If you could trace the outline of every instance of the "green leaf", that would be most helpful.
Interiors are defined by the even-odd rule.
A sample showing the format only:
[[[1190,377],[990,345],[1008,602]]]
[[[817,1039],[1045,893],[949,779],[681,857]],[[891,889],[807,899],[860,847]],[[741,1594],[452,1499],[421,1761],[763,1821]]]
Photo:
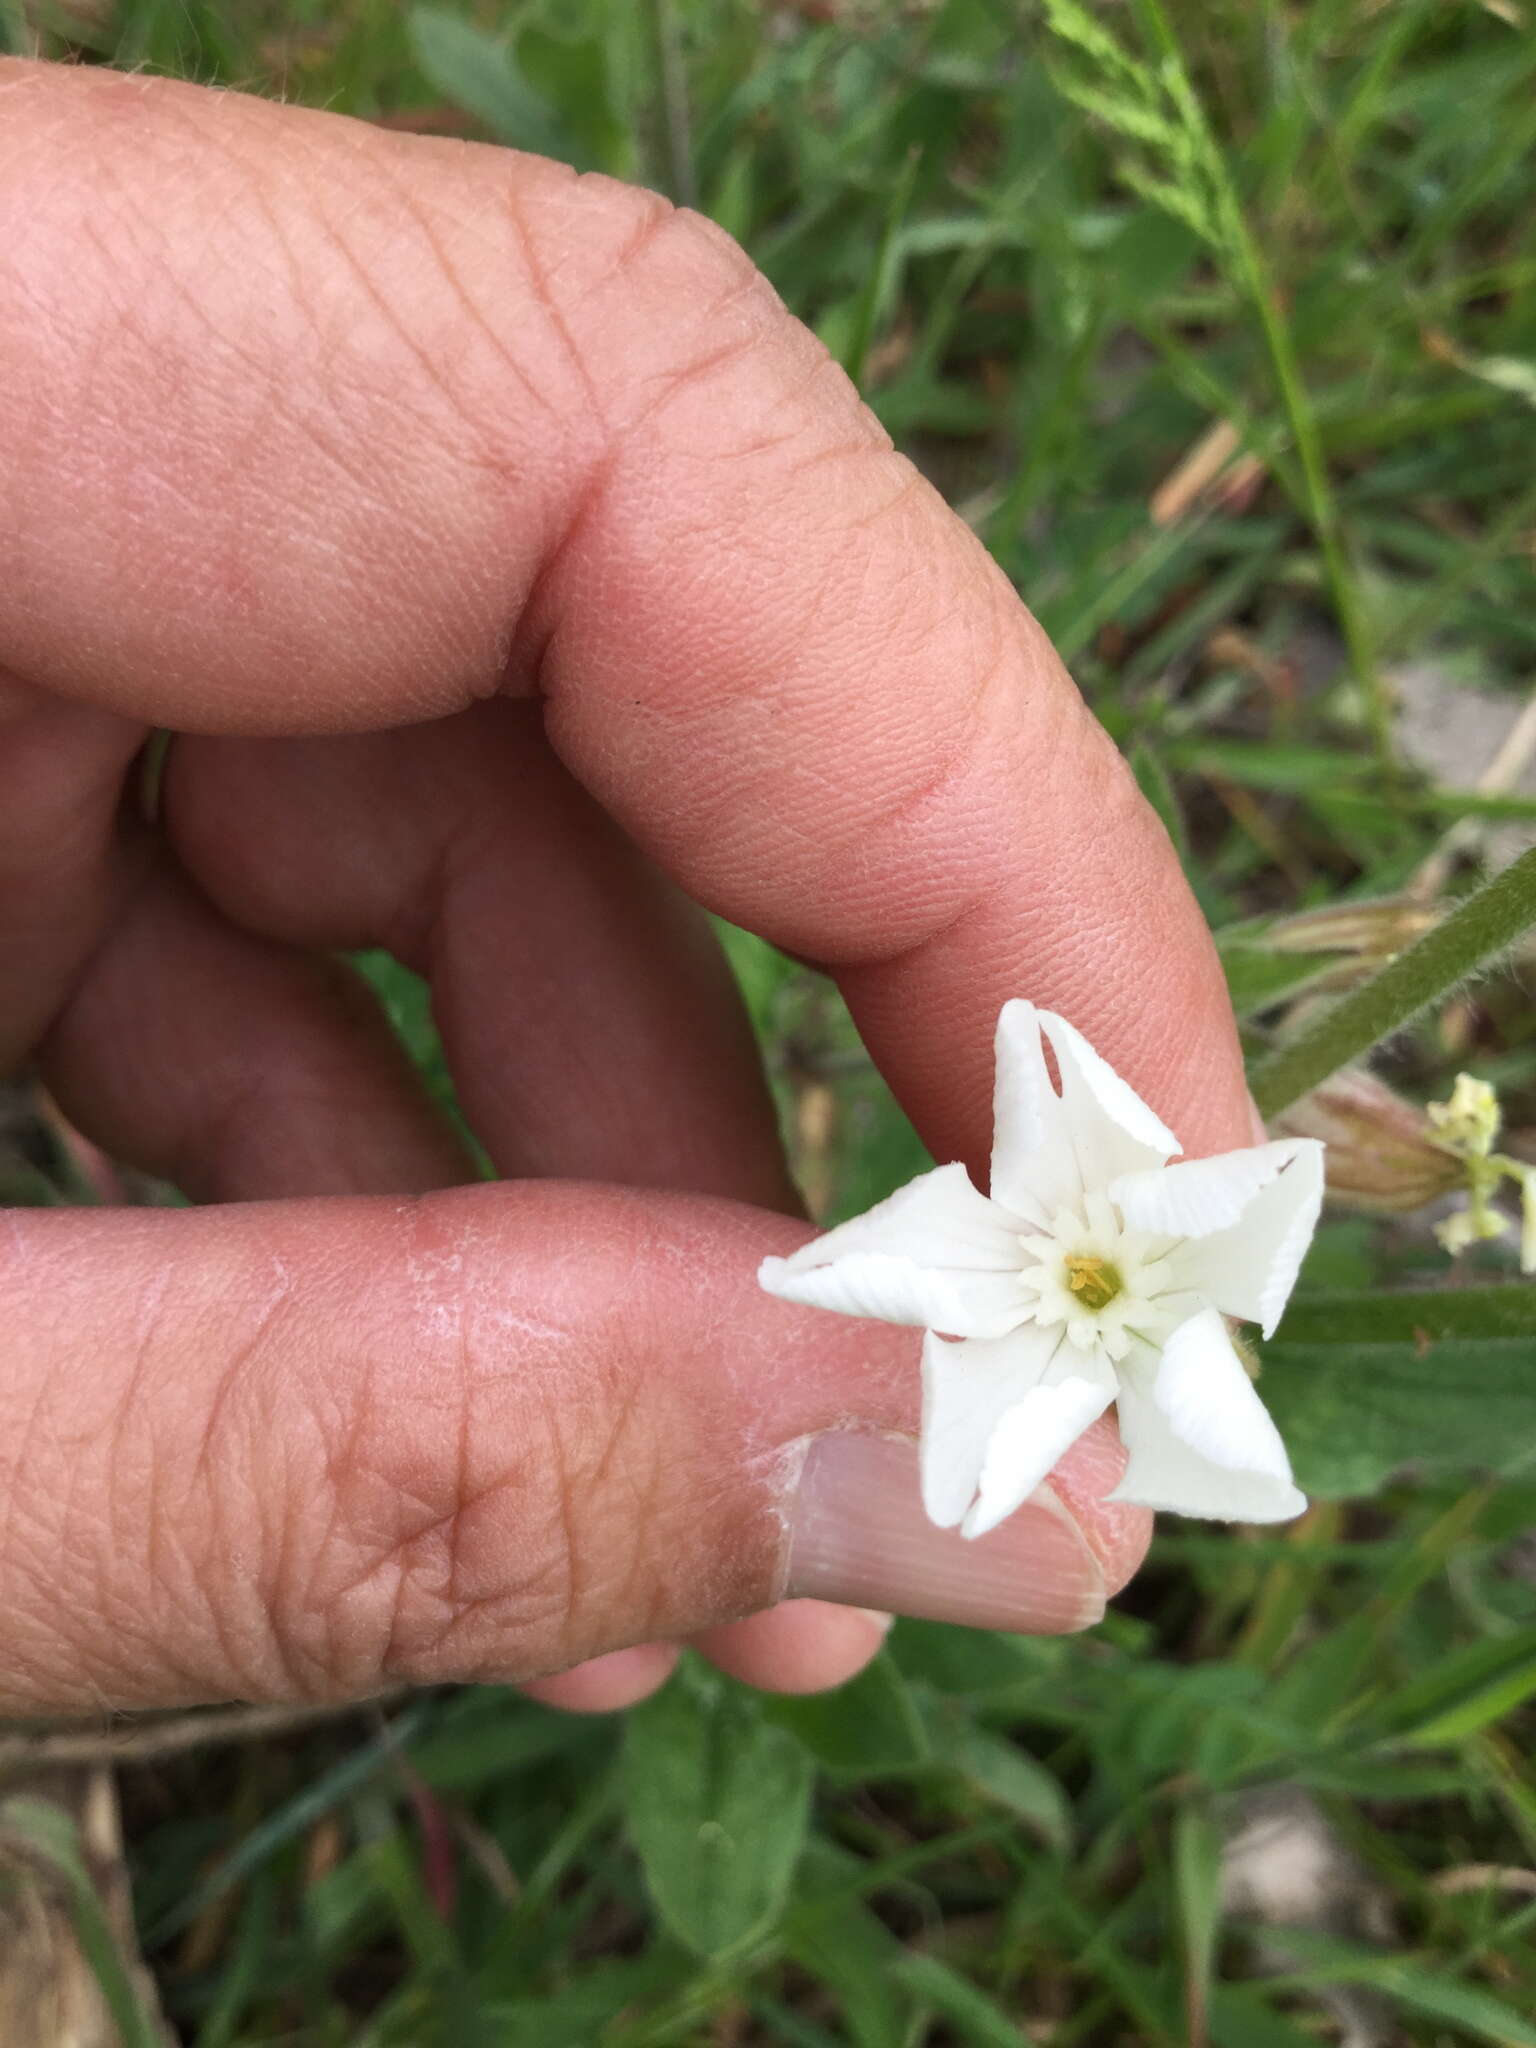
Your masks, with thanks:
[[[840,2004],[841,2040],[845,2035],[853,2048],[886,2048],[903,2038],[904,2007],[891,1973],[904,1952],[901,1943],[879,1917],[859,1900],[841,1896],[862,1873],[856,1858],[845,1859],[824,1840],[813,1839],[805,1858],[802,1893],[785,1916],[780,1935],[786,1955],[833,1990]]]
[[[933,1694],[925,1704],[933,1751],[970,1791],[1014,1814],[1051,1847],[1064,1852],[1071,1844],[1073,1825],[1071,1806],[1058,1780],[1024,1750],[1002,1736],[979,1727],[959,1703]]]
[[[1428,1672],[1394,1690],[1373,1725],[1392,1739],[1416,1747],[1439,1747],[1457,1743],[1516,1710],[1536,1692],[1536,1626],[1481,1641],[1439,1660]]]
[[[260,1867],[284,1845],[305,1832],[344,1799],[355,1792],[412,1740],[429,1716],[430,1701],[420,1698],[404,1706],[371,1740],[355,1748],[244,1834],[228,1855],[177,1900],[146,1938],[154,1947],[197,1919],[209,1904]]]
[[[792,1733],[833,1773],[867,1779],[903,1772],[928,1761],[931,1751],[927,1730],[906,1682],[887,1650],[882,1652],[858,1676],[835,1690],[811,1695],[770,1699],[764,1702],[765,1717]]]
[[[909,1951],[894,1969],[902,1984],[932,2010],[942,2015],[960,2041],[981,2048],[1019,2048],[1021,2037],[1017,2026],[993,1999],[937,1958]]]
[[[1205,1806],[1187,1803],[1175,1815],[1172,1844],[1175,1891],[1184,1956],[1186,2009],[1192,2039],[1204,2034],[1215,1969],[1216,1950],[1221,1918],[1222,1841],[1218,1830]]]
[[[882,231],[859,298],[849,341],[841,360],[850,379],[856,386],[862,383],[865,366],[878,323],[885,314],[899,282],[901,259],[899,234],[911,201],[919,164],[917,151],[908,154],[892,185]]]
[[[423,1781],[438,1790],[458,1792],[505,1780],[510,1776],[547,1763],[553,1757],[600,1750],[604,1741],[602,1722],[563,1714],[538,1706],[506,1688],[482,1687],[452,1697],[433,1722],[430,1734],[413,1750],[412,1764]]]
[[[560,33],[529,24],[518,37],[517,52],[526,85],[550,109],[564,133],[567,148],[573,148],[584,163],[617,176],[633,175],[637,169],[632,144],[613,102],[610,47],[601,36],[574,36],[564,31],[565,25],[559,16]]]
[[[1532,848],[1396,957],[1372,979],[1341,998],[1292,1039],[1261,1060],[1250,1076],[1252,1091],[1262,1115],[1271,1118],[1336,1072],[1412,1022],[1417,1016],[1502,955],[1536,920],[1536,848]]]
[[[1290,794],[1300,794],[1356,786],[1372,775],[1372,763],[1364,756],[1353,758],[1332,748],[1295,744],[1202,738],[1172,743],[1167,750],[1173,765],[1186,771],[1236,783],[1241,786]]]
[[[1212,1997],[1210,2013],[1210,2038],[1217,2048],[1317,2048],[1318,2034],[1275,2012],[1259,1991],[1247,1986],[1216,1986]]]
[[[1326,1295],[1299,1298],[1263,1351],[1262,1393],[1291,1452],[1299,1485],[1327,1498],[1374,1492],[1404,1465],[1446,1470],[1512,1471],[1532,1458],[1536,1435],[1536,1286],[1511,1285],[1417,1292]]]
[[[414,59],[424,76],[438,91],[476,117],[501,143],[568,162],[577,162],[568,134],[552,109],[527,83],[506,43],[449,11],[417,6],[408,15],[408,30]]]
[[[1410,1344],[1422,1357],[1444,1359],[1441,1345],[1456,1340],[1536,1338],[1536,1285],[1513,1284],[1386,1292],[1369,1290],[1301,1296],[1292,1303],[1277,1332],[1274,1343],[1313,1345],[1368,1343],[1394,1348]],[[1532,1386],[1536,1392],[1536,1353],[1527,1353],[1532,1362]]]
[[[1304,1929],[1288,1927],[1284,1937],[1287,1948],[1318,1960],[1310,1967],[1270,1981],[1270,1989],[1310,1989],[1324,1983],[1353,1983],[1375,1987],[1408,2009],[1463,2029],[1472,2039],[1491,2044],[1491,2048],[1536,2048],[1536,2026],[1490,1994],[1404,1957],[1361,1948]]]
[[[1062,1639],[1022,1637],[938,1623],[904,1619],[899,1621],[891,1639],[891,1652],[907,1676],[920,1679],[941,1692],[973,1698],[1012,1693],[1038,1682],[1058,1685],[1065,1654]]]
[[[708,1958],[739,1950],[771,1931],[782,1911],[804,1841],[812,1779],[811,1758],[789,1731],[766,1723],[757,1701],[688,1666],[663,1691],[631,1713],[623,1746],[623,1781],[629,1832],[658,1912],[669,1929],[692,1950]]]
[[[735,977],[760,1039],[771,1039],[776,1005],[784,988],[795,972],[792,964],[782,953],[754,934],[716,918],[712,925]]]
[[[493,2048],[589,2048],[605,2037],[604,2029],[625,2012],[649,2008],[675,1987],[680,1957],[668,1944],[634,1959],[586,1961],[572,1981],[534,1997],[511,1999],[482,2008],[485,2030],[477,2036],[453,2037],[495,2044]]]
[[[1453,1799],[1466,1795],[1467,1773],[1464,1764],[1457,1758],[1432,1764],[1345,1756],[1339,1759],[1328,1755],[1315,1759],[1303,1759],[1297,1768],[1297,1782],[1315,1790],[1379,1804]]]

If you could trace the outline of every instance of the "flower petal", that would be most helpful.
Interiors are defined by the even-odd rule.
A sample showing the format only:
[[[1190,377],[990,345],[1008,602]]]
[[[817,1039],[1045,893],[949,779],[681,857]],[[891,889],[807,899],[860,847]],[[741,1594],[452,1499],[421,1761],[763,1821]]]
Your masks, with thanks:
[[[972,1505],[998,1420],[1037,1389],[1062,1349],[1062,1331],[1026,1326],[999,1340],[950,1343],[930,1334],[923,1345],[921,1454],[923,1501],[930,1518],[942,1528],[959,1524]]]
[[[1119,1176],[1158,1165],[1181,1149],[1176,1139],[1134,1092],[1067,1021],[1020,999],[1006,1003],[999,1019],[996,1042],[995,1122],[991,1182],[993,1198],[1012,1212],[1039,1223]],[[1060,1094],[1052,1087],[1041,1035],[1051,1044],[1061,1082]]]
[[[1176,1328],[1158,1360],[1121,1368],[1118,1413],[1129,1464],[1111,1499],[1206,1518],[1261,1523],[1288,1519],[1305,1509],[1305,1497],[1295,1488],[1283,1442],[1240,1361],[1219,1312],[1208,1308]]]
[[[757,1277],[766,1291],[794,1302],[938,1330],[962,1337],[997,1338],[1016,1326],[1028,1312],[1029,1300],[1020,1283],[1021,1257],[1018,1226],[972,1186],[962,1165],[952,1164],[924,1174],[866,1213],[809,1242],[787,1259],[765,1259]]]
[[[1157,1233],[1189,1238],[1207,1236],[1236,1222],[1257,1193],[1272,1182],[1297,1156],[1300,1140],[1282,1140],[1206,1158],[1177,1162],[1166,1167],[1120,1176],[1107,1190],[1129,1226]]]
[[[874,1252],[910,1258],[935,1267],[985,1271],[1015,1270],[1020,1263],[1019,1225],[973,1186],[963,1165],[954,1163],[925,1172],[867,1211],[812,1240],[783,1262],[795,1271],[822,1264],[850,1252]]]
[[[977,1500],[962,1522],[962,1534],[973,1539],[989,1532],[1029,1498],[1071,1446],[1108,1406],[1116,1393],[1115,1375],[1098,1361],[1074,1354],[1075,1370],[1058,1379],[1048,1377],[1001,1416],[988,1442],[980,1476]]]
[[[995,1339],[1020,1326],[1033,1306],[1015,1274],[981,1273],[924,1267],[914,1260],[876,1253],[854,1252],[825,1265],[795,1272],[785,1259],[766,1259],[758,1271],[759,1283],[768,1293],[799,1304],[936,1331],[958,1338]]]
[[[1271,1334],[1284,1309],[1317,1222],[1323,1194],[1323,1146],[1315,1140],[1297,1139],[1281,1141],[1294,1155],[1274,1179],[1249,1200],[1235,1223],[1177,1247],[1171,1257],[1180,1285],[1195,1290],[1228,1315],[1258,1322],[1266,1337]],[[1280,1147],[1255,1148],[1269,1153]]]

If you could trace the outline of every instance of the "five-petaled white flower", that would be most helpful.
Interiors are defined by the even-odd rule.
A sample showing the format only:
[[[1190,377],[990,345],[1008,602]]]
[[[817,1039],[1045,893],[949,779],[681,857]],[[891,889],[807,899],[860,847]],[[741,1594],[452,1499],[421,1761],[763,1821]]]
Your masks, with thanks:
[[[862,1216],[761,1267],[760,1284],[786,1300],[924,1328],[921,1457],[924,1506],[935,1523],[979,1537],[1013,1512],[1113,1400],[1129,1461],[1113,1499],[1204,1517],[1265,1523],[1303,1510],[1281,1439],[1235,1349],[1224,1316],[1257,1321],[1268,1336],[1286,1303],[1316,1222],[1322,1195],[1322,1145],[1294,1138],[1212,1157],[1168,1164],[1182,1148],[1156,1116],[1068,1022],[1025,1001],[1010,1001],[999,1016],[990,1199],[978,1192],[959,1163],[929,1171]],[[1053,1087],[1041,1035],[1050,1045],[1061,1087]]]

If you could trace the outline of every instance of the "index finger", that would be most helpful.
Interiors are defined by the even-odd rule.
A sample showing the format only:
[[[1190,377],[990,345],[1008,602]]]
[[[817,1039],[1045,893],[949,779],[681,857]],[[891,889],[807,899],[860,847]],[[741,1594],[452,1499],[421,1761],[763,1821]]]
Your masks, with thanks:
[[[1240,1064],[1218,963],[1163,832],[1028,613],[974,538],[888,442],[839,370],[723,234],[651,196],[512,153],[391,136],[346,121],[146,79],[0,65],[0,536],[11,571],[0,597],[0,661],[28,680],[140,717],[192,730],[291,733],[399,724],[444,713],[494,689],[546,692],[551,737],[573,771],[702,903],[835,971],[876,1057],[939,1156],[986,1156],[992,1023],[1004,999],[1021,993],[1070,1016],[1198,1151],[1247,1136]]]

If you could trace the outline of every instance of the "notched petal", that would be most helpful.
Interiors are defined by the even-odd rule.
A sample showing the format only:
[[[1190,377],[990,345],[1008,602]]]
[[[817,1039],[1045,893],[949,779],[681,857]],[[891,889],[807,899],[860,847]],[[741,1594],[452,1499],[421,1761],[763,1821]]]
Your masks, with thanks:
[[[1041,1026],[1057,1059],[1062,1085],[1062,1100],[1075,1127],[1090,1127],[1094,1111],[1121,1142],[1112,1148],[1116,1153],[1126,1151],[1126,1141],[1165,1160],[1183,1151],[1178,1140],[1135,1091],[1070,1023],[1052,1012],[1040,1012]],[[1095,1133],[1107,1157],[1106,1133]],[[1116,1171],[1133,1170],[1129,1163]],[[1100,1175],[1100,1183],[1112,1175]]]
[[[1176,1138],[1131,1088],[1066,1020],[1019,999],[1005,1005],[997,1023],[993,1198],[1033,1221],[1044,1220],[1063,1205],[1078,1206],[1085,1196],[1119,1176],[1158,1166],[1181,1149]],[[1047,1042],[1054,1057],[1061,1087],[1053,1087],[1043,1049]]]

